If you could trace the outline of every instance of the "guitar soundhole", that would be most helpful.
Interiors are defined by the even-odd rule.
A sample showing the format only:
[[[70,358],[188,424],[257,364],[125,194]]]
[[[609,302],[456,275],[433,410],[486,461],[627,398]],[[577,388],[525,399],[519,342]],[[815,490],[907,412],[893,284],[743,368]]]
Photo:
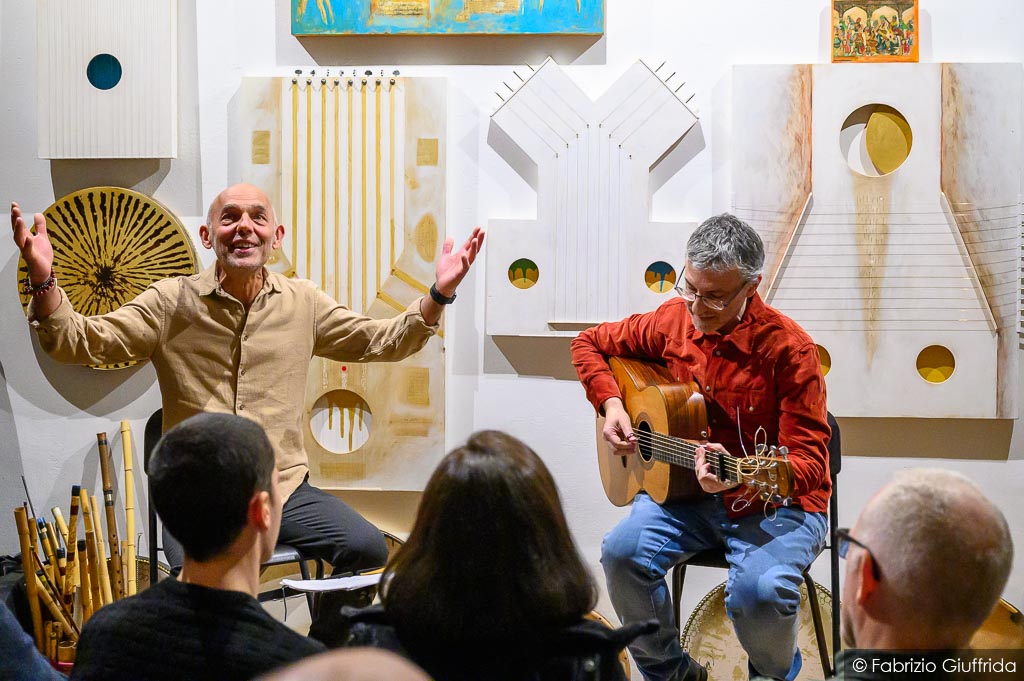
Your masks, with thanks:
[[[649,462],[653,459],[652,444],[652,430],[650,425],[647,421],[642,421],[636,425],[638,445],[638,451],[640,456],[645,462]]]

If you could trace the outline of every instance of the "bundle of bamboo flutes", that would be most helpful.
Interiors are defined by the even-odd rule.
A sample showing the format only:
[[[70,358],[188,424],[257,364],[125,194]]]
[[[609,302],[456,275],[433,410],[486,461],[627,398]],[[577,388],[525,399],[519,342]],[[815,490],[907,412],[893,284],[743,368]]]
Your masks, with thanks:
[[[114,503],[114,477],[106,433],[97,433],[104,503],[107,541],[105,546],[102,518],[97,498],[79,485],[72,486],[70,512],[66,523],[59,505],[51,508],[52,520],[31,517],[27,504],[14,510],[20,542],[21,555],[36,647],[50,659],[59,662],[73,662],[77,643],[83,625],[98,608],[136,592],[134,493],[130,424],[122,420],[121,426],[125,481],[124,489],[127,541],[119,541]],[[80,517],[85,539],[80,539],[79,526]]]

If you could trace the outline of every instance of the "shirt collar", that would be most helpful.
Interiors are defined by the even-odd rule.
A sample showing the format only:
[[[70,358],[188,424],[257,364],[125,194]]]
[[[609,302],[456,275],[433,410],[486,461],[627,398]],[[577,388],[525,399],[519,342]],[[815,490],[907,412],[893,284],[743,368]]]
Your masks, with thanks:
[[[738,324],[727,334],[720,337],[723,341],[727,341],[743,353],[750,354],[752,347],[751,343],[752,337],[751,327],[757,319],[761,317],[765,309],[765,305],[759,294],[755,292],[753,296],[749,298],[742,316]],[[701,341],[706,335],[694,326],[692,337],[694,341]]]
[[[211,294],[220,288],[217,273],[217,263],[215,263],[201,272],[198,276],[198,293],[203,296]],[[281,288],[278,277],[282,275],[272,272],[263,267],[263,283],[262,292],[280,292]]]

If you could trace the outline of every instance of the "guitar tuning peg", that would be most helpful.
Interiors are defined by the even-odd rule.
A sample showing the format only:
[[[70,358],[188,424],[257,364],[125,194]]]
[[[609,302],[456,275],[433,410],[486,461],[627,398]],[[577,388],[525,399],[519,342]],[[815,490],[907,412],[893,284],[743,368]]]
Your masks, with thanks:
[[[778,449],[779,455],[783,460],[788,460],[788,455],[789,451],[787,446],[783,446]]]

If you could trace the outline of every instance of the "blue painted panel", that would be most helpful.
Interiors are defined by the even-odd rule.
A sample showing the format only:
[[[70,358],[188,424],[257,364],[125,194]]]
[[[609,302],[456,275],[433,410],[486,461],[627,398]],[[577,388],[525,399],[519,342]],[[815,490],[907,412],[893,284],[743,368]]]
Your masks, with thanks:
[[[508,13],[482,12],[469,13],[465,11],[466,0],[319,0],[291,0],[292,34],[297,35],[391,34],[429,34],[433,35],[502,34],[602,34],[604,29],[604,0],[522,0],[517,11]],[[394,11],[428,7],[430,8],[420,16],[397,16]]]

